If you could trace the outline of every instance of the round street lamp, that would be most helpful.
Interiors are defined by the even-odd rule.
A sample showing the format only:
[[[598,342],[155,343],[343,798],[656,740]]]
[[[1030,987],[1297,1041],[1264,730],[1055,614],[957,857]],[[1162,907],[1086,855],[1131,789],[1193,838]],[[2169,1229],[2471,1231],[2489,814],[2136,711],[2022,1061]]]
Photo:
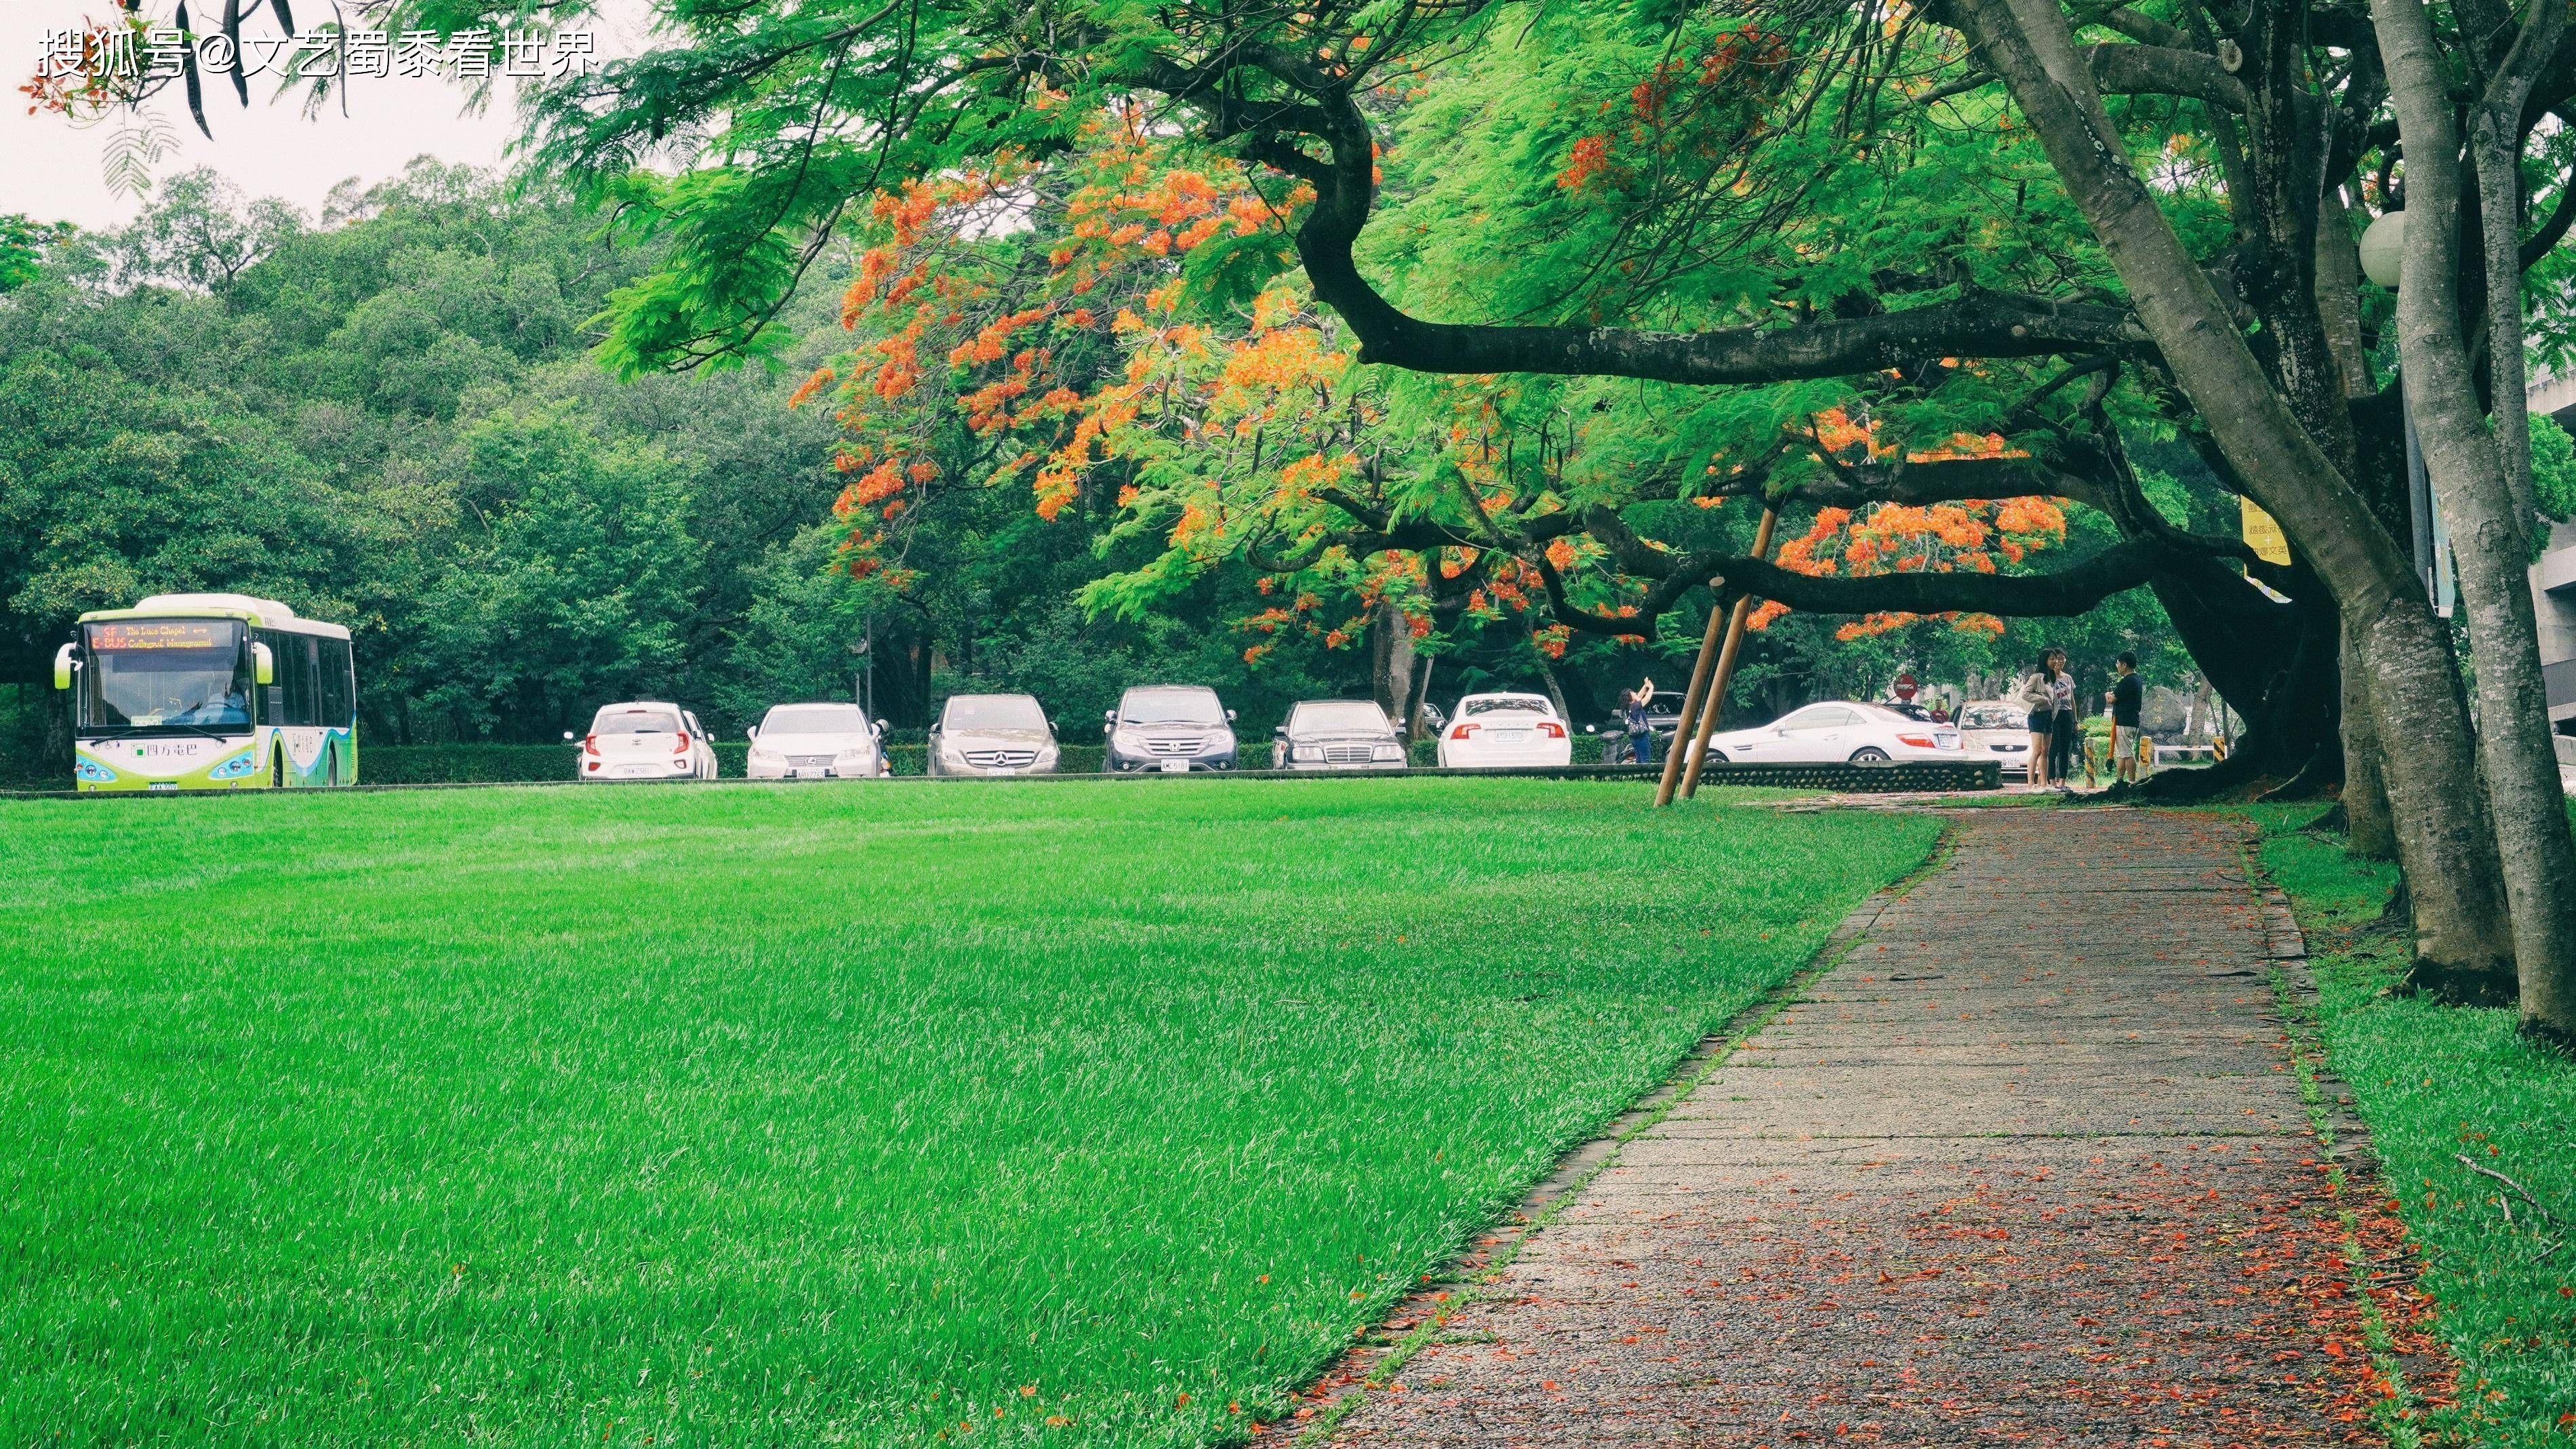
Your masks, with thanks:
[[[2363,233],[2358,244],[2360,266],[2370,281],[2395,291],[2401,280],[2404,225],[2405,217],[2403,211],[2391,211],[2377,218]]]

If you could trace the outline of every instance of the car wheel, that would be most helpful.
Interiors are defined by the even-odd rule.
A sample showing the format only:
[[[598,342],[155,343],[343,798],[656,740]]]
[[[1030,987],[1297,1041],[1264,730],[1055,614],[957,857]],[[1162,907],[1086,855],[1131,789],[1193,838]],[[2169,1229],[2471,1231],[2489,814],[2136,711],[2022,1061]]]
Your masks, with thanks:
[[[1884,751],[1876,747],[1865,747],[1850,755],[1850,763],[1867,764],[1886,763],[1890,761],[1890,756]]]
[[[1705,751],[1703,758],[1703,764],[1713,763],[1718,764],[1731,763],[1729,757],[1721,750],[1712,748]]]

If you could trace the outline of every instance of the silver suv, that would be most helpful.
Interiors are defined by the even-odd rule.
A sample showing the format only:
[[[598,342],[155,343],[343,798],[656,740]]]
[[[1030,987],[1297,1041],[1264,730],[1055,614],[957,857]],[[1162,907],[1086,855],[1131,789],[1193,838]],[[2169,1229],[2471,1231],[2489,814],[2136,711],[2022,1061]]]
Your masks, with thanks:
[[[1193,770],[1229,770],[1236,767],[1239,747],[1231,726],[1235,712],[1224,708],[1214,691],[1204,686],[1136,686],[1124,692],[1119,707],[1105,715],[1105,768],[1112,773],[1159,772],[1178,773]]]
[[[1058,770],[1059,745],[1050,722],[1036,698],[1027,694],[971,694],[950,696],[928,734],[926,773],[935,776],[973,776],[1051,774]]]
[[[1401,770],[1407,767],[1404,740],[1378,704],[1367,699],[1299,702],[1275,732],[1273,768],[1299,770]]]

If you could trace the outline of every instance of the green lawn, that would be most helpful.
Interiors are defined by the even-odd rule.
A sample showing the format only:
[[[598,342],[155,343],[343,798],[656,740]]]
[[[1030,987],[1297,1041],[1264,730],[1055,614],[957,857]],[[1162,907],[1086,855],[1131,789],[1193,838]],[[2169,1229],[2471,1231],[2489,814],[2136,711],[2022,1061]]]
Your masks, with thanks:
[[[2440,1304],[2436,1327],[2462,1365],[2457,1407],[2433,1416],[2447,1440],[2505,1449],[2567,1449],[2576,1429],[2576,1064],[2519,1038],[2512,1011],[2463,1009],[2380,995],[2404,966],[2401,938],[2371,929],[2395,881],[2394,867],[2346,857],[2339,838],[2296,831],[2319,807],[2256,807],[2264,866],[2292,899],[2314,955],[2321,1031],[2333,1070],[2349,1084],[2385,1168],[2385,1181],[2426,1261],[2422,1285]],[[2520,1182],[2554,1210],[2564,1228],[2538,1227],[2528,1205],[2498,1183],[2462,1167],[2462,1154]]]
[[[0,805],[0,1443],[927,1443],[1179,1444],[1222,1440],[1267,1413],[1379,1310],[1730,1015],[1794,970],[1851,904],[1925,858],[1934,822],[1875,811],[1788,815],[1709,800],[1656,815],[1642,786],[1540,781],[1374,780],[512,790]]]

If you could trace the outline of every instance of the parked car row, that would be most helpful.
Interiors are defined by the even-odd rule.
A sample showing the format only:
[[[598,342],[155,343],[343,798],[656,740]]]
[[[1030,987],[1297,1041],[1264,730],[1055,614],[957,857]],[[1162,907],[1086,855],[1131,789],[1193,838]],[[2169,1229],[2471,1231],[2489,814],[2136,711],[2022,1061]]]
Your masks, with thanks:
[[[1242,760],[1233,711],[1204,686],[1154,685],[1129,688],[1103,719],[1103,769],[1114,774],[1234,770]],[[1054,722],[1028,694],[961,694],[949,698],[926,734],[926,773],[946,777],[1048,774],[1058,770],[1062,749]],[[883,720],[873,720],[855,703],[818,702],[775,705],[749,732],[746,774],[753,779],[876,778],[890,773]],[[563,735],[580,746],[575,778],[586,781],[717,778],[712,737],[688,708],[662,700],[603,705],[586,733]],[[1444,768],[1568,765],[1572,746],[1567,723],[1544,696],[1512,693],[1466,695],[1439,734],[1437,757]],[[1298,702],[1273,732],[1272,766],[1303,771],[1401,771],[1409,765],[1406,735],[1378,704],[1363,699]]]
[[[1970,704],[1955,724],[1913,704],[1834,701],[1806,705],[1767,725],[1718,733],[1708,743],[1709,762],[1784,763],[1943,761],[1995,757],[2008,774],[2026,769],[2027,735],[2013,706],[1996,701]],[[1156,685],[1130,688],[1103,718],[1104,770],[1113,774],[1229,771],[1242,757],[1233,712],[1206,686]],[[948,699],[927,734],[926,773],[946,777],[1054,774],[1063,750],[1053,722],[1033,695],[964,693]],[[853,704],[824,702],[775,705],[751,731],[746,773],[752,779],[877,778],[891,773],[884,742],[886,725]],[[584,780],[713,779],[718,773],[711,738],[691,711],[672,703],[648,701],[605,705],[582,737],[577,777]],[[1466,695],[1439,725],[1436,762],[1449,769],[1551,767],[1572,763],[1573,730],[1548,696],[1504,691]],[[1273,732],[1272,768],[1305,771],[1402,771],[1409,761],[1405,735],[1378,704],[1363,699],[1298,702]]]

